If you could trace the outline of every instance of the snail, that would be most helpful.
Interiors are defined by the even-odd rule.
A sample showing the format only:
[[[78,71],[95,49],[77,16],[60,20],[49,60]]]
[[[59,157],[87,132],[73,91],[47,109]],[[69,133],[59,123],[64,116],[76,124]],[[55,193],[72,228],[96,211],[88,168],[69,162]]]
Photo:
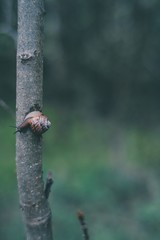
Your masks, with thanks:
[[[36,135],[40,135],[47,131],[51,125],[51,123],[48,119],[47,116],[43,115],[43,113],[39,111],[35,111],[28,113],[24,119],[24,120],[17,128],[16,133],[19,132],[25,132],[29,127],[32,131],[32,132],[36,134]]]

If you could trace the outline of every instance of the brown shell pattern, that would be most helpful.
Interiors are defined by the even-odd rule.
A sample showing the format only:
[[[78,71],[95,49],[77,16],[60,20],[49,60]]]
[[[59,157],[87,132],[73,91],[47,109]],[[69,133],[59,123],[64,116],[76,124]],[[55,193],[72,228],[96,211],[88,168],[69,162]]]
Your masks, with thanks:
[[[40,135],[47,131],[51,125],[51,123],[46,116],[41,113],[41,112],[38,111],[34,111],[26,115],[26,116],[24,120],[20,126],[18,128],[17,126],[17,131],[15,132],[23,132],[26,128],[30,127],[33,132],[37,135]]]
[[[42,134],[48,130],[51,124],[47,118],[46,116],[42,115],[41,116],[32,118],[30,122],[30,126],[33,132],[39,135]]]

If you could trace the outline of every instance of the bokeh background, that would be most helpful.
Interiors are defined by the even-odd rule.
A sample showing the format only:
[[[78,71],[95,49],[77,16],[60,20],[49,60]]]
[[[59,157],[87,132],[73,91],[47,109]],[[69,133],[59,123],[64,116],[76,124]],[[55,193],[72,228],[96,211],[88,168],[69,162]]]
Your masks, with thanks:
[[[160,78],[160,0],[87,0],[58,0],[47,0],[44,33],[44,101],[43,110],[52,122],[52,127],[44,136],[43,158],[44,180],[49,169],[53,172],[54,182],[49,201],[53,214],[53,222],[55,239],[61,240],[65,238],[71,240],[82,239],[80,227],[75,212],[80,209],[85,212],[91,240],[155,240],[160,239]],[[25,239],[24,230],[19,207],[16,178],[15,157],[15,136],[10,125],[15,125],[16,57],[17,2],[13,0],[2,0],[0,4],[0,159],[0,239],[15,240]]]

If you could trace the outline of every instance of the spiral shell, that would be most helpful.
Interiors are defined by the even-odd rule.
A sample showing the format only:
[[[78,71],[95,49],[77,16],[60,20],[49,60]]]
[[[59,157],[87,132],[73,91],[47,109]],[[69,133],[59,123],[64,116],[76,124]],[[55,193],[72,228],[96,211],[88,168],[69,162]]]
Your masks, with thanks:
[[[36,135],[40,135],[47,131],[51,125],[51,123],[46,116],[41,113],[43,112],[37,111],[33,111],[26,115],[23,122],[17,127],[17,131],[15,132],[23,132],[27,129],[30,128],[34,134],[35,133]]]

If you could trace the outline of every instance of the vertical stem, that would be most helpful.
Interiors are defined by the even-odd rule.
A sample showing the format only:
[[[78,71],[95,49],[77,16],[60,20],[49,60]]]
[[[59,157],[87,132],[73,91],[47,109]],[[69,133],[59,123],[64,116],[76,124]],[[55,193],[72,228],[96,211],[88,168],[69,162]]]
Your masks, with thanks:
[[[42,98],[43,66],[42,40],[43,18],[44,13],[43,0],[18,0],[18,31],[17,54],[17,86],[16,91],[17,97],[16,101],[17,121],[18,126],[23,120],[26,114],[33,105],[39,105],[42,109]],[[44,194],[44,185],[42,177],[42,139],[36,136],[29,130],[25,133],[17,133],[16,138],[16,161],[17,175],[19,194],[20,204],[22,211],[27,238],[27,240],[52,240],[51,219],[51,212]]]

